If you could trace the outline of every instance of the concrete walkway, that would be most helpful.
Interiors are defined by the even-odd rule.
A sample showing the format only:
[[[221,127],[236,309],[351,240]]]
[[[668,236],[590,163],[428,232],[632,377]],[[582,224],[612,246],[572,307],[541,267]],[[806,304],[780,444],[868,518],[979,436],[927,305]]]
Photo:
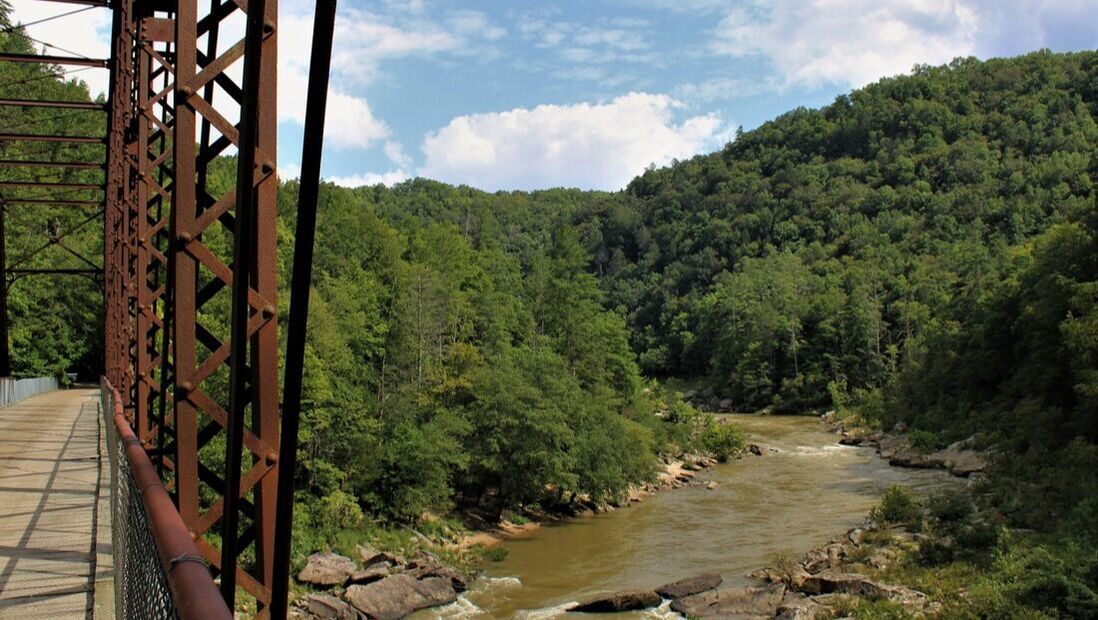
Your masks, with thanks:
[[[102,487],[109,482],[100,476],[98,389],[55,390],[0,409],[0,617],[27,620],[35,618],[92,618],[96,563],[96,531]]]

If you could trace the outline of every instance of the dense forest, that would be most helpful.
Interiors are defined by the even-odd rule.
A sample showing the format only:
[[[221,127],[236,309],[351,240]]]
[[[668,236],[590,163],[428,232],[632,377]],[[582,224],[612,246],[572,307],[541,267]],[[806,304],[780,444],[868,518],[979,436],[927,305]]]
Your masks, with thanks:
[[[743,411],[806,412],[835,408],[881,428],[909,424],[929,450],[969,436],[998,455],[999,470],[982,488],[990,522],[1042,531],[1037,541],[994,536],[973,570],[986,571],[997,601],[974,614],[1085,617],[1098,606],[1098,564],[1092,561],[1098,529],[1098,212],[1094,184],[1098,138],[1098,53],[1036,53],[1006,61],[963,59],[869,85],[820,110],[795,110],[738,137],[720,152],[646,172],[617,194],[564,190],[489,193],[418,179],[394,187],[326,188],[322,216],[317,315],[311,346],[316,362],[312,439],[303,462],[318,497],[343,488],[369,510],[498,492],[520,504],[547,481],[583,490],[621,488],[584,479],[584,472],[633,472],[613,479],[619,485],[646,469],[623,429],[646,441],[669,427],[645,417],[653,404],[635,395],[642,376],[713,392]],[[344,447],[347,437],[365,437],[373,446]],[[361,471],[348,467],[365,453],[371,458]],[[414,503],[393,494],[421,491]],[[516,430],[531,442],[515,446]]]
[[[738,410],[801,413],[837,409],[878,427],[911,426],[933,447],[972,436],[1001,457],[984,490],[1005,524],[1053,533],[1041,561],[1084,606],[1053,607],[1069,617],[1098,599],[1098,562],[1071,572],[1062,566],[1073,553],[1092,557],[1098,541],[1098,164],[1098,53],[1055,54],[1043,51],[1012,59],[963,59],[876,82],[818,110],[796,109],[737,137],[724,150],[642,173],[622,192],[549,191],[488,193],[417,178],[392,187],[323,187],[308,346],[300,478],[302,549],[367,518],[406,523],[456,507],[478,507],[495,519],[507,509],[588,496],[610,502],[654,474],[660,453],[720,444],[724,430],[706,421],[667,386],[709,391]],[[9,304],[16,375],[94,370],[102,351],[97,282],[26,278],[12,283]],[[24,266],[72,266],[101,252],[101,240],[76,209],[6,207],[9,266],[49,239],[54,242]],[[88,100],[87,86],[52,67],[5,64],[0,73],[0,96]],[[4,107],[0,120],[8,129],[81,134],[102,132],[102,115]],[[0,143],[3,159],[86,158],[97,147]],[[297,183],[285,181],[279,196],[282,262],[290,263]],[[0,33],[3,51],[31,52],[35,45],[3,18]],[[31,170],[30,178],[81,182],[100,172]],[[27,173],[3,169],[3,180],[28,180]]]

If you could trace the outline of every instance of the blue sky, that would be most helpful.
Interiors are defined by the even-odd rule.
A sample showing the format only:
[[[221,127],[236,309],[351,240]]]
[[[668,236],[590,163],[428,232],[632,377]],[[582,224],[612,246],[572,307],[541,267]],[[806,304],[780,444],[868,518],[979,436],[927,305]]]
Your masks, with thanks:
[[[469,0],[340,0],[323,172],[327,178],[351,186],[423,176],[494,190],[566,186],[617,190],[645,168],[717,149],[741,126],[749,129],[795,106],[822,106],[841,93],[921,64],[941,64],[959,56],[1011,56],[1042,48],[1064,51],[1098,48],[1098,0],[599,0],[550,2]],[[280,26],[280,172],[293,177],[299,161],[312,4],[303,0],[282,0]],[[96,10],[29,28],[32,36],[87,54],[105,54],[109,22],[105,11]],[[15,20],[27,21],[72,10],[67,5],[29,0],[14,0]],[[101,88],[106,76],[89,76],[91,89]]]

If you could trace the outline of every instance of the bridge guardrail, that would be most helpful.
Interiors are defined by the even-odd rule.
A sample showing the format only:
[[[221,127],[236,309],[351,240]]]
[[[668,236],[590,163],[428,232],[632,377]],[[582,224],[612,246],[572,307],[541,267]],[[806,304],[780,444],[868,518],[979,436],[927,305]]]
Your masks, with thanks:
[[[160,477],[126,418],[118,391],[104,378],[101,383],[101,401],[106,422],[111,470],[112,538],[115,572],[116,615],[120,618],[133,619],[231,620],[233,616],[219,593],[206,563],[200,554]]]
[[[53,377],[43,377],[19,379],[14,379],[7,377],[0,377],[0,407],[10,405],[39,394],[54,390],[59,388],[58,380]]]

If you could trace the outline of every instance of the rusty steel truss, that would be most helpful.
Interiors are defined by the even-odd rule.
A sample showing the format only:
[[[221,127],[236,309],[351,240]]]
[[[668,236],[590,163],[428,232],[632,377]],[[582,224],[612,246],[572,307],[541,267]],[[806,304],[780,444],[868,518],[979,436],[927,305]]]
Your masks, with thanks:
[[[277,203],[276,154],[277,0],[180,0],[176,1],[119,0],[112,5],[115,14],[105,227],[106,330],[109,380],[118,387],[137,436],[167,486],[202,557],[219,576],[223,598],[232,607],[238,584],[263,611],[271,603],[279,441],[276,228]],[[224,164],[231,151],[236,151],[236,169]]]
[[[0,62],[24,62],[104,68],[110,71],[108,103],[0,99],[0,106],[96,111],[108,114],[106,136],[56,136],[28,133],[0,134],[0,140],[106,145],[102,161],[1,160],[0,167],[103,169],[103,184],[44,181],[0,181],[0,366],[7,367],[6,279],[37,273],[91,275],[102,280],[104,293],[105,380],[124,426],[118,428],[131,452],[135,441],[144,450],[132,460],[155,472],[174,510],[164,516],[164,501],[145,498],[150,526],[174,592],[180,562],[204,563],[218,582],[226,613],[239,605],[261,617],[286,617],[295,466],[304,347],[326,97],[336,0],[317,1],[307,102],[290,311],[292,324],[285,355],[285,403],[279,404],[277,212],[277,0],[51,0],[107,8],[113,15],[111,59],[0,53]],[[95,207],[87,222],[103,220],[103,267],[79,256],[88,268],[18,270],[4,256],[4,208],[19,206]],[[200,557],[169,557],[164,549],[195,549]],[[62,194],[28,196],[7,194],[28,187]],[[44,247],[63,246],[60,233]],[[178,592],[203,592],[211,588],[182,587]]]

